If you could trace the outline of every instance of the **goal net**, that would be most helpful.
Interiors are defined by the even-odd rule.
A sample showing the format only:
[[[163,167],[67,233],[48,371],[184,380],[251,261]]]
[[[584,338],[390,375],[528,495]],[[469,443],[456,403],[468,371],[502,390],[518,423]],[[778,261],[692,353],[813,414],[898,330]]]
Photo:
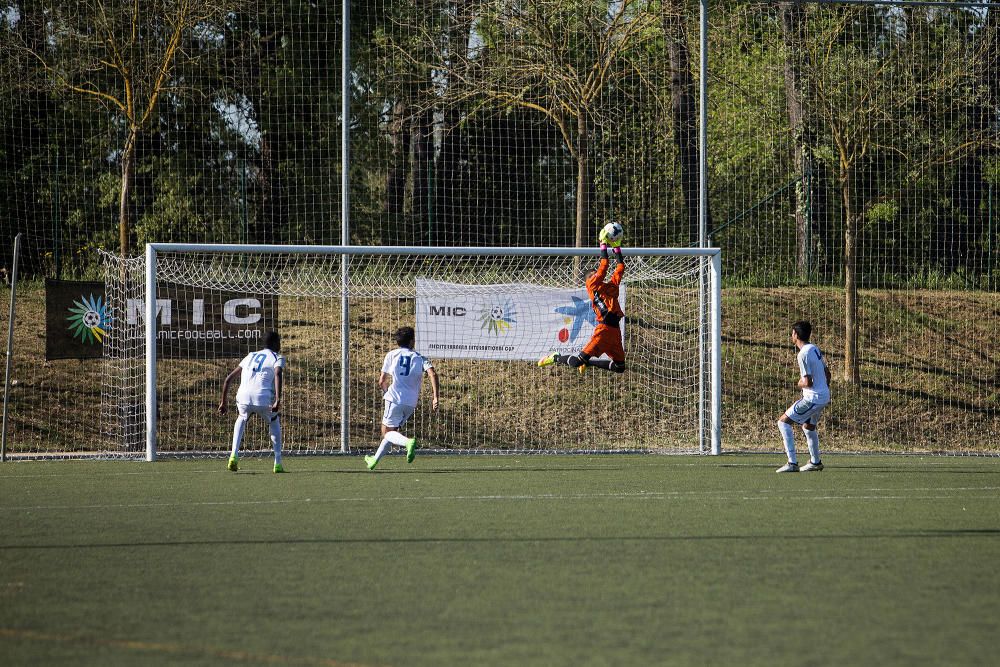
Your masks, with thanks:
[[[104,264],[111,323],[106,340],[106,370],[102,393],[102,431],[110,453],[134,456],[225,454],[231,445],[235,387],[230,389],[228,417],[218,415],[222,380],[246,354],[262,348],[265,331],[278,330],[287,362],[281,411],[285,454],[367,451],[378,445],[383,404],[377,381],[385,353],[396,347],[392,335],[402,325],[416,328],[416,350],[432,361],[441,382],[440,408],[432,412],[429,383],[425,381],[417,411],[402,430],[418,439],[424,451],[503,452],[717,452],[719,448],[719,257],[716,249],[626,249],[622,295],[627,369],[622,375],[589,366],[584,373],[562,364],[539,368],[536,361],[550,352],[575,353],[588,341],[596,320],[583,285],[585,272],[598,267],[596,249],[530,248],[509,249],[171,245],[153,243],[142,258],[123,260],[107,253]],[[251,420],[243,437],[242,455],[271,452],[264,421]]]

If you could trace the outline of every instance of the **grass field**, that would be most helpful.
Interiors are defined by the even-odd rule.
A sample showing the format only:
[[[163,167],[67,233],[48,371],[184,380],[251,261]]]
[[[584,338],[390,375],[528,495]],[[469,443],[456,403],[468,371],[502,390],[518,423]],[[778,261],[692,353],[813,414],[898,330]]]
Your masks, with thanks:
[[[1000,618],[1000,458],[828,456],[824,473],[775,475],[781,456],[718,457],[596,456],[461,457],[421,456],[411,465],[394,455],[369,474],[359,457],[287,458],[287,475],[272,475],[269,459],[246,459],[239,474],[227,473],[224,461],[10,463],[0,466],[0,663],[7,665],[265,664],[280,665],[996,665]]]

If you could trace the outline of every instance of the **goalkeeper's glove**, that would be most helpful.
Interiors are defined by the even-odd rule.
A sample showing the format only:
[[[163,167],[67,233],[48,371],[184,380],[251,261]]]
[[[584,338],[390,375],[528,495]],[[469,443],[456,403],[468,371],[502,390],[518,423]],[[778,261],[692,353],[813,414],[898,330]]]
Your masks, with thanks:
[[[605,244],[615,248],[619,247],[621,245],[622,237],[620,237],[616,240],[612,240],[608,238],[606,232],[604,228],[602,228],[599,234],[599,238],[601,245]]]
[[[613,246],[613,252],[616,262],[623,263],[623,255],[620,246]]]
[[[605,242],[601,241],[600,246],[601,255],[604,259],[608,259],[608,246]]]

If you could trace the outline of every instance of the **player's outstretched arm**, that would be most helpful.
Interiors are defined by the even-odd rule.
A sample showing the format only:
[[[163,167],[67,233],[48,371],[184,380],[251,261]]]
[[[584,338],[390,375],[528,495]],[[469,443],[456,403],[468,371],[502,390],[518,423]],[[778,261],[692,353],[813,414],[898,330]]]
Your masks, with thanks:
[[[602,242],[599,247],[601,252],[601,259],[597,268],[592,276],[587,279],[586,284],[589,290],[593,286],[598,285],[603,282],[606,275],[609,264],[608,245]]]
[[[620,285],[623,278],[625,266],[622,252],[620,247],[617,246],[613,248],[613,254],[616,261],[616,266],[612,276],[611,282],[616,285]]]
[[[238,366],[228,374],[224,380],[222,386],[220,402],[218,408],[218,412],[221,414],[225,414],[227,410],[227,406],[226,404],[228,391],[230,383],[241,373],[242,367]]]
[[[428,368],[427,373],[432,389],[432,410],[437,411],[439,404],[439,380],[436,371],[432,368]]]
[[[283,370],[280,366],[275,369],[274,390],[275,397],[270,410],[274,413],[279,412],[282,398],[283,382]]]

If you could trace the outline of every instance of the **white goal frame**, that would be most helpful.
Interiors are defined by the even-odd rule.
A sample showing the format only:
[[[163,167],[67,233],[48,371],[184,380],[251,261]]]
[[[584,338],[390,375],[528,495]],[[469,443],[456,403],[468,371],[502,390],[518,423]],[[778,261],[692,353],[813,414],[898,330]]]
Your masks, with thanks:
[[[157,253],[218,253],[340,255],[345,259],[351,255],[468,256],[535,256],[596,257],[600,251],[596,248],[521,247],[357,246],[148,243],[145,248],[145,344],[146,460],[152,462],[157,458],[157,330],[156,303]],[[710,442],[709,452],[715,456],[721,453],[722,387],[721,352],[721,249],[688,247],[684,248],[628,248],[622,252],[627,256],[679,256],[700,257],[706,260],[702,275],[707,278],[707,305],[704,298],[699,298],[699,340],[705,340],[704,327],[708,328],[710,341],[708,390],[710,415],[707,435],[704,419],[699,419],[699,442]],[[343,425],[350,423],[349,379],[350,332],[347,285],[348,277],[345,260],[342,273],[341,308],[341,380],[341,417]],[[341,452],[349,452],[349,429],[341,428]],[[699,404],[704,405],[705,373],[699,373]]]

